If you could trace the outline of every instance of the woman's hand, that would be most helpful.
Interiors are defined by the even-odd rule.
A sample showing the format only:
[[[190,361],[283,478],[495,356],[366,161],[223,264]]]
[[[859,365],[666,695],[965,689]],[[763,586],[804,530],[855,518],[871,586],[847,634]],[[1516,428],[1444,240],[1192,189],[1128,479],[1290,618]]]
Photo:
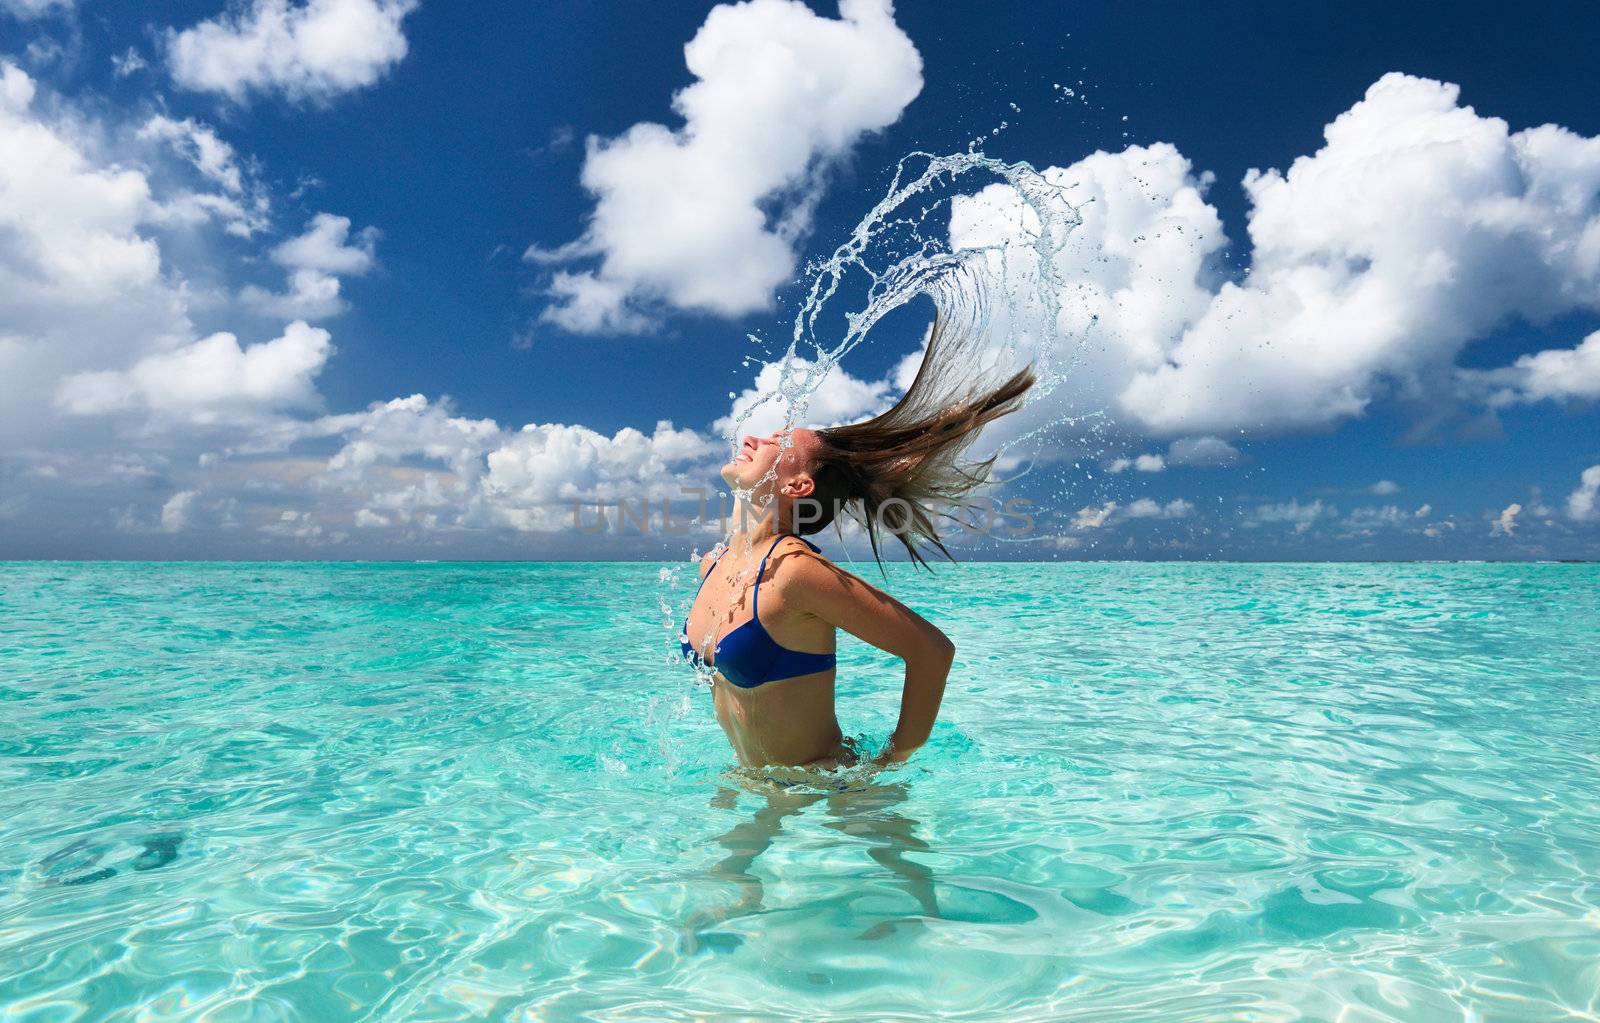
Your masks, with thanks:
[[[891,739],[880,753],[873,757],[871,762],[879,768],[888,768],[902,764],[909,760],[912,751],[902,751],[897,749]]]

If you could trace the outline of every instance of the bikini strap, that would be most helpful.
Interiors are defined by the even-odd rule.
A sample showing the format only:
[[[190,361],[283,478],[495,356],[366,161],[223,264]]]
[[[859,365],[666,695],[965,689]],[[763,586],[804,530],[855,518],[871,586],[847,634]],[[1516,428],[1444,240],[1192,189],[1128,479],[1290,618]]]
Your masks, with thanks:
[[[776,538],[766,554],[761,561],[756,578],[752,601],[752,608],[753,618],[758,620],[759,614],[759,587],[768,559],[777,546],[785,539],[791,536],[800,540],[814,553],[820,553],[820,548],[806,539],[795,534],[781,534]]]

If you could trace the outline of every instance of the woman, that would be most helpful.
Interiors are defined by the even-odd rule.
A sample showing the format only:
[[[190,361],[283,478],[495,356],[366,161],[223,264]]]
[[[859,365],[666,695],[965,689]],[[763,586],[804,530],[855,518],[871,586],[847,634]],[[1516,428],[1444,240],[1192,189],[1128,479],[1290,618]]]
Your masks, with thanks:
[[[803,538],[850,514],[864,527],[880,560],[880,530],[899,538],[914,562],[925,566],[924,545],[951,557],[937,533],[937,504],[959,502],[986,479],[993,460],[968,464],[962,457],[982,427],[1016,409],[1035,378],[1025,369],[992,390],[938,396],[940,330],[936,324],[916,380],[892,409],[866,422],[821,430],[797,428],[744,438],[736,456],[722,468],[722,478],[760,513],[702,561],[701,580],[681,638],[685,657],[712,674],[715,713],[742,764],[748,767],[836,767],[856,762],[835,714],[835,631],[840,628],[904,661],[906,671],[898,723],[877,763],[904,763],[927,739],[935,722],[955,648],[940,630],[890,596],[834,565]]]

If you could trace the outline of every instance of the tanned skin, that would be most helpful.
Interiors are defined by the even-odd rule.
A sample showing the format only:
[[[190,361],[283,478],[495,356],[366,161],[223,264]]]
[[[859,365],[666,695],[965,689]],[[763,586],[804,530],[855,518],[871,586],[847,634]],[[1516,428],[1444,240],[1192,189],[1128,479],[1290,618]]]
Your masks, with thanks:
[[[906,667],[898,723],[878,761],[882,765],[902,763],[927,741],[938,712],[955,651],[952,642],[937,628],[891,596],[813,552],[797,538],[779,541],[760,581],[760,623],[777,643],[790,649],[814,653],[833,653],[839,628],[900,659]],[[732,487],[751,492],[752,502],[766,513],[729,537],[728,550],[713,568],[710,554],[701,562],[701,576],[710,571],[688,616],[687,635],[711,668],[715,667],[714,644],[751,617],[756,568],[778,534],[793,534],[795,504],[815,492],[811,471],[821,441],[813,430],[795,428],[760,437],[745,437],[735,458],[722,467],[722,478]],[[712,678],[715,714],[741,763],[749,767],[829,768],[854,763],[854,755],[845,742],[835,713],[835,669],[745,688],[735,687],[718,673]]]

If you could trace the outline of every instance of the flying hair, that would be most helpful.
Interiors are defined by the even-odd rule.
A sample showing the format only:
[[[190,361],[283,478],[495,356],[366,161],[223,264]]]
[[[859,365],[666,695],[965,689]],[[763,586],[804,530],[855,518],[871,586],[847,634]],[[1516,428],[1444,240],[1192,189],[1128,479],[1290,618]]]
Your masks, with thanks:
[[[929,567],[926,555],[930,548],[955,561],[939,535],[938,518],[949,516],[938,507],[959,504],[987,480],[995,459],[968,461],[966,452],[984,426],[1020,408],[1036,377],[1029,366],[989,390],[964,379],[974,368],[946,355],[962,352],[964,346],[952,343],[942,317],[936,318],[922,362],[914,381],[893,407],[867,421],[817,431],[821,444],[810,472],[815,485],[809,515],[797,515],[796,530],[804,536],[819,532],[846,515],[859,521],[869,537],[875,560],[882,564],[880,531],[887,531],[900,541],[915,565]]]

